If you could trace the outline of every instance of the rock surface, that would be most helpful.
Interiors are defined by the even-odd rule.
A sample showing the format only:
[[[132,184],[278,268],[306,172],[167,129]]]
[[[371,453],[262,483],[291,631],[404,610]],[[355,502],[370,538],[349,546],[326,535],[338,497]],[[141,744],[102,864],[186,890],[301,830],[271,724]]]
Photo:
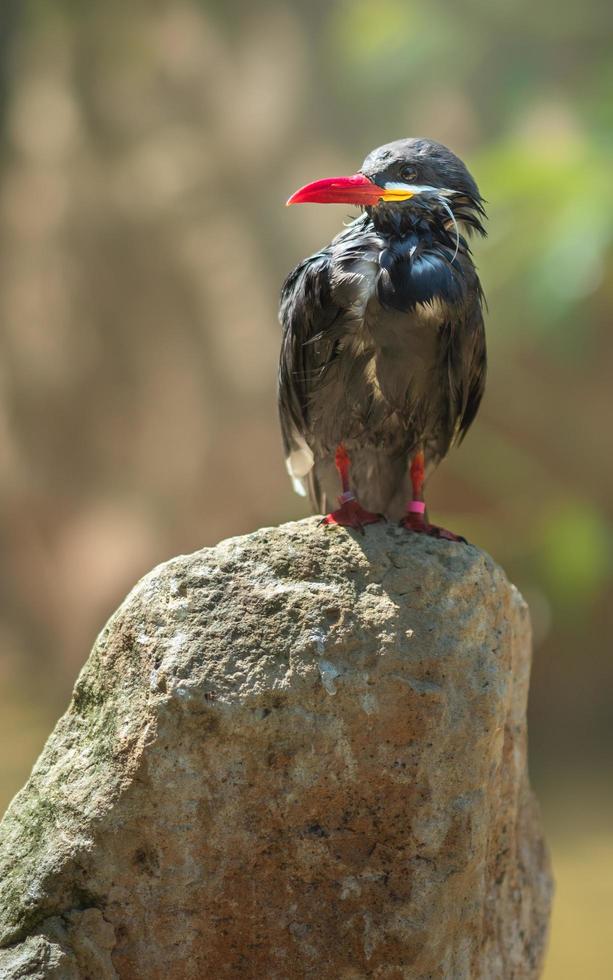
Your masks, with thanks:
[[[538,978],[546,937],[551,886],[546,854],[526,773],[526,705],[530,660],[529,620],[525,603],[490,558],[471,546],[424,538],[387,525],[369,527],[364,537],[335,527],[324,531],[311,519],[255,533],[167,562],[142,579],[104,629],[78,681],[70,707],[55,729],[27,785],[13,801],[0,830],[0,978],[66,978],[70,980],[221,978],[324,979]]]

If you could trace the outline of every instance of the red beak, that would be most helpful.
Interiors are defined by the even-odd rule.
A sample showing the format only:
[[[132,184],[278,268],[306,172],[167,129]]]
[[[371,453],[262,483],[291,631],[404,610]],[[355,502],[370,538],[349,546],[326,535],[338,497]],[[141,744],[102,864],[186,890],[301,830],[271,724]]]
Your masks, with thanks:
[[[361,174],[357,173],[351,176],[321,179],[306,185],[294,193],[286,202],[287,206],[300,203],[341,203],[361,205],[374,205],[380,200],[385,190]]]

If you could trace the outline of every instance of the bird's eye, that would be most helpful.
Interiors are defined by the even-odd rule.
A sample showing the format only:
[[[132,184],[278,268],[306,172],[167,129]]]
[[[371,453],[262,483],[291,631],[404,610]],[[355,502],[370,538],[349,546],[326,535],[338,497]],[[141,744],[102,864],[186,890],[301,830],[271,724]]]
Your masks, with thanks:
[[[401,176],[403,180],[409,183],[414,182],[417,178],[417,173],[413,168],[409,167],[404,167],[401,171]]]

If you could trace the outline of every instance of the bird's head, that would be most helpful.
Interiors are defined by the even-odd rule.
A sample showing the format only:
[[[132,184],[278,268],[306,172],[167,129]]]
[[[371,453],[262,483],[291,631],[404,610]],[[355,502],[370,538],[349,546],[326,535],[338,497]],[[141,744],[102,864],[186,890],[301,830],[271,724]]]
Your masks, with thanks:
[[[293,194],[287,201],[288,205],[311,202],[353,204],[366,208],[376,221],[389,222],[416,214],[440,215],[442,221],[450,219],[462,222],[467,228],[485,234],[480,218],[484,216],[483,201],[475,181],[462,161],[446,147],[434,141],[422,138],[408,138],[389,143],[374,150],[368,155],[357,173],[347,177],[325,178],[306,185]]]

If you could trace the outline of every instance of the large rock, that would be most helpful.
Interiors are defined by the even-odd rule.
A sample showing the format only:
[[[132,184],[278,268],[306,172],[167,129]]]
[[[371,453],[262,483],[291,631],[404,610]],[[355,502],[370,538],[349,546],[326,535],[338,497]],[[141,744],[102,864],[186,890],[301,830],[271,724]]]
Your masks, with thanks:
[[[0,904],[0,977],[166,980],[188,978],[390,978],[531,978],[539,976],[545,942],[551,888],[547,860],[526,772],[526,705],[530,660],[529,620],[525,603],[490,558],[473,547],[417,536],[388,525],[369,527],[364,537],[336,528],[323,530],[313,519],[241,537],[161,565],[139,583],[104,629],[77,683],[71,705],[52,735],[27,785],[13,802],[1,827]]]

